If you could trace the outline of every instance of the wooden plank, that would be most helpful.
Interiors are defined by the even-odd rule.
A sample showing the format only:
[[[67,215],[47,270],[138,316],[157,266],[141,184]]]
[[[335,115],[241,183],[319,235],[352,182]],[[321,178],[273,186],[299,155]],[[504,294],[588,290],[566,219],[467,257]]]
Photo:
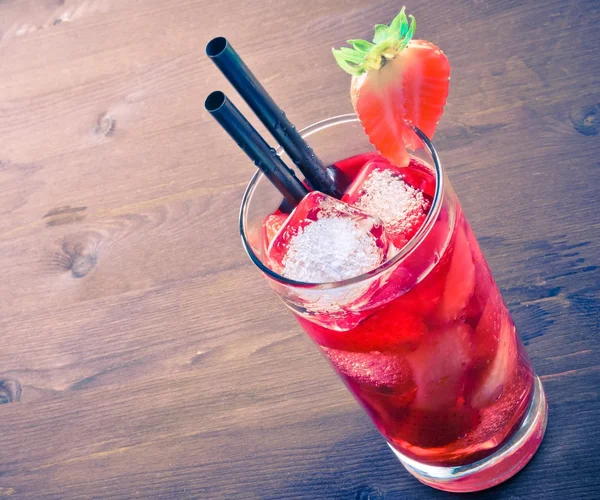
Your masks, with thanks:
[[[403,470],[365,416],[244,255],[237,232],[237,209],[253,167],[203,110],[204,96],[217,87],[228,92],[250,117],[249,112],[204,54],[204,45],[214,35],[227,35],[293,122],[302,127],[328,116],[349,112],[348,77],[333,62],[329,48],[360,36],[368,38],[373,24],[390,21],[399,7],[396,2],[232,1],[4,0],[0,5],[0,386],[0,498],[101,498],[434,499],[448,496],[419,484]],[[593,443],[598,436],[600,224],[596,201],[600,180],[600,57],[600,2],[584,1],[432,1],[408,7],[418,19],[418,35],[442,46],[452,62],[451,95],[435,142],[545,385],[550,405],[548,436],[531,464],[512,480],[477,497],[483,499],[594,498],[599,485],[599,454]]]

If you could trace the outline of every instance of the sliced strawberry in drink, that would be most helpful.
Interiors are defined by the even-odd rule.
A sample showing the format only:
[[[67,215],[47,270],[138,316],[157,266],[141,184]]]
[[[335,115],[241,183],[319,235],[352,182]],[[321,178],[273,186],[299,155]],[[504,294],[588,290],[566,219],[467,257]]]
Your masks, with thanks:
[[[486,261],[482,251],[469,223],[463,213],[462,220],[464,232],[467,238],[473,257],[474,262],[479,262],[486,263]]]
[[[447,58],[438,47],[424,40],[413,40],[415,21],[412,15],[410,24],[403,8],[389,26],[377,25],[373,43],[362,40],[349,40],[354,49],[346,48],[332,51],[341,68],[352,75],[351,95],[354,107],[371,142],[384,156],[397,166],[406,166],[410,159],[406,147],[414,149],[422,145],[412,128],[414,124],[430,138],[432,138],[443,111],[449,90],[450,66]]]
[[[497,288],[490,271],[485,261],[479,260],[474,260],[475,274],[474,290],[470,300],[466,308],[465,315],[466,321],[470,323],[472,326],[476,327],[490,298],[498,293]]]
[[[392,302],[379,310],[366,321],[358,326],[350,332],[352,338],[351,345],[355,350],[368,351],[405,351],[414,350],[427,332],[427,328],[421,316],[403,309],[398,303]]]
[[[439,323],[446,323],[457,319],[465,309],[474,290],[475,278],[475,268],[470,247],[462,225],[457,223],[453,240],[453,244],[450,249],[451,253],[451,259],[448,271],[446,277],[445,288],[436,313]]]
[[[488,294],[485,306],[473,334],[473,358],[472,365],[474,370],[484,369],[489,366],[495,356],[498,349],[498,345],[503,321],[508,312],[497,289],[493,288]]]
[[[444,281],[436,276],[436,273],[430,273],[430,275],[422,282],[414,287],[407,293],[396,299],[397,307],[426,318],[437,308],[443,289]]]
[[[421,409],[434,410],[455,405],[462,396],[463,388],[471,353],[471,328],[464,324],[456,324],[447,326],[437,331],[429,333],[422,341],[417,351],[409,355],[408,359],[414,374],[414,378],[417,386],[417,394],[414,406]]]
[[[370,386],[374,389],[392,388],[396,391],[402,392],[414,385],[411,368],[404,358],[397,355],[376,352],[364,353],[348,352],[340,350],[323,348],[324,353],[338,373],[346,377],[356,384],[365,384]]]
[[[326,348],[355,352],[384,351],[407,352],[414,349],[427,331],[423,318],[409,311],[399,310],[394,302],[379,310],[366,321],[348,331],[335,331],[321,326],[303,318],[299,318],[300,323],[312,339],[319,345]]]

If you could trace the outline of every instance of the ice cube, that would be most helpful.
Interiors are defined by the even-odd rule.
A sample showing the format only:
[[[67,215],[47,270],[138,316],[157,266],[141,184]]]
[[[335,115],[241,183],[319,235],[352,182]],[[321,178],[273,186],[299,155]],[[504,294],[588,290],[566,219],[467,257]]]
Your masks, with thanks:
[[[504,391],[508,389],[510,381],[514,375],[517,364],[517,345],[516,330],[504,306],[501,311],[499,330],[487,332],[491,336],[497,336],[498,342],[496,349],[496,353],[488,368],[483,374],[479,385],[474,391],[470,401],[474,407],[481,408],[488,406],[501,397]],[[480,323],[477,329],[485,328],[485,324]],[[484,335],[484,332],[477,332],[480,336]]]
[[[417,387],[417,394],[414,407],[421,409],[434,410],[451,406],[461,397],[466,371],[470,360],[471,342],[471,328],[464,324],[453,324],[428,334],[421,343],[418,350],[408,356]]]
[[[431,204],[429,200],[419,188],[415,187],[409,182],[409,178],[414,182],[424,174],[408,168],[398,168],[383,160],[375,160],[367,163],[352,183],[342,200],[380,218],[384,224],[385,230],[394,246],[399,249],[405,245],[421,226],[425,219]]]
[[[339,281],[354,277],[376,268],[386,260],[388,247],[381,221],[356,208],[319,192],[311,192],[301,202],[283,224],[268,247],[268,260],[273,269],[289,279],[309,283],[323,283]]]
[[[307,283],[320,283],[335,282],[360,275],[374,269],[384,262],[388,255],[388,245],[381,221],[347,204],[318,192],[313,192],[306,196],[283,223],[268,247],[266,264],[280,274],[290,279]],[[378,288],[380,278],[378,274],[350,284],[320,287],[316,286],[285,286],[271,280],[271,285],[275,288],[286,304],[300,317],[334,331],[349,331],[374,312],[368,300]],[[268,221],[274,224],[278,221]]]

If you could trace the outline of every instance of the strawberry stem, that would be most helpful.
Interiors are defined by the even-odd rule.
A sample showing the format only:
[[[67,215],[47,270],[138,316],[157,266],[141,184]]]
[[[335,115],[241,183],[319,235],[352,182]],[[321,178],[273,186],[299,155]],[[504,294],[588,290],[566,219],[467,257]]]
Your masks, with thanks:
[[[406,47],[414,35],[416,27],[416,21],[413,15],[406,16],[404,6],[399,13],[392,21],[389,26],[382,24],[376,24],[373,43],[359,39],[347,40],[353,48],[343,47],[339,49],[332,49],[334,57],[339,66],[345,71],[353,76],[357,76],[371,69],[380,69],[386,61],[392,59]]]

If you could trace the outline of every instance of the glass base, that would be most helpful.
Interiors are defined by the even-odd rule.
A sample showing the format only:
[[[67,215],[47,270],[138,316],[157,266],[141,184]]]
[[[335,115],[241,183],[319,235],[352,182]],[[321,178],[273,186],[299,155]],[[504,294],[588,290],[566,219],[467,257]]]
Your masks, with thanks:
[[[536,375],[534,383],[534,392],[527,414],[520,427],[510,439],[498,450],[484,459],[465,465],[454,467],[445,467],[425,465],[405,456],[390,445],[392,449],[406,469],[421,482],[436,489],[452,492],[471,492],[483,490],[494,486],[510,478],[522,469],[534,455],[540,445],[543,438],[547,422],[547,404],[545,394],[540,379]]]

